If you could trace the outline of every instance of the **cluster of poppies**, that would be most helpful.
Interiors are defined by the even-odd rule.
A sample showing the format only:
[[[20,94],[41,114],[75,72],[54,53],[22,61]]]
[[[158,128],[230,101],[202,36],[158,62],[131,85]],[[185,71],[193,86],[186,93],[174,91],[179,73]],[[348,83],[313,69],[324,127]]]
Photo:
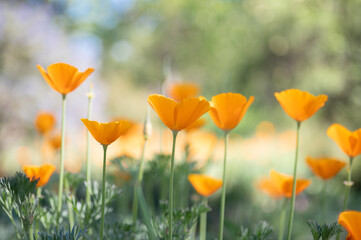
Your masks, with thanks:
[[[195,97],[199,91],[190,85],[179,86],[177,93],[173,93],[174,99],[157,94],[148,96],[148,102],[165,126],[173,132],[173,143],[170,167],[169,190],[169,239],[173,238],[173,198],[174,158],[177,135],[181,131],[192,127],[202,115],[208,112],[215,125],[224,132],[224,156],[222,181],[205,175],[192,174],[187,177],[197,192],[206,198],[222,187],[219,239],[223,240],[223,231],[226,196],[226,189],[227,145],[229,133],[239,124],[254,100],[253,96],[248,98],[238,93],[222,93],[213,97],[209,102],[203,97]],[[271,170],[270,179],[264,179],[258,185],[272,196],[291,198],[291,207],[288,228],[288,238],[291,240],[295,200],[296,195],[304,190],[312,182],[302,179],[297,180],[297,171],[299,132],[301,123],[316,113],[327,101],[327,95],[314,96],[307,92],[296,89],[290,89],[275,94],[276,98],[286,113],[297,122],[297,138],[293,177]],[[51,87],[62,95],[62,119],[61,140],[58,215],[62,207],[62,197],[64,173],[64,146],[66,111],[66,95],[76,89],[93,71],[92,67],[83,72],[79,72],[77,68],[64,63],[57,63],[49,66],[46,70],[38,65],[39,70],[45,80]],[[106,156],[108,146],[116,140],[129,129],[130,123],[124,120],[105,123],[93,121],[89,119],[80,119],[84,124],[96,141],[102,145],[104,150],[103,173],[102,209],[100,239],[103,239],[105,194]],[[349,192],[352,185],[351,176],[352,160],[361,153],[361,129],[351,132],[339,124],[333,124],[327,131],[328,136],[335,141],[350,158],[348,168],[348,179],[345,184],[346,190],[343,211],[346,210]],[[320,177],[326,179],[337,173],[345,164],[335,160],[326,160],[309,158],[307,161],[315,173],[318,173]],[[54,169],[50,168],[48,174],[43,174],[43,169],[33,170],[24,167],[24,171],[32,178],[40,178],[38,185],[42,186],[46,183]],[[339,223],[344,225],[354,239],[360,239],[360,235],[355,235],[352,230],[352,218],[356,218],[353,212],[345,212],[340,215]],[[201,218],[200,239],[206,239],[206,229],[202,221],[206,221],[204,214]],[[143,158],[140,163],[138,181],[139,186],[142,179]],[[284,229],[280,228],[279,236],[282,240]],[[144,140],[145,145],[148,135],[145,129]],[[356,219],[361,219],[359,214]],[[133,210],[137,208],[135,203]]]

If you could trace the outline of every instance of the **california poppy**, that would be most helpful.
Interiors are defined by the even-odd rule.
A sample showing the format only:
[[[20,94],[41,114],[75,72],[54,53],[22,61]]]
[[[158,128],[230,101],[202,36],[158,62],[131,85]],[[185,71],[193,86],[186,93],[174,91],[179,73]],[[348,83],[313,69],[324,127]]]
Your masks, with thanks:
[[[315,96],[307,92],[296,89],[289,89],[278,93],[277,91],[274,95],[284,110],[290,117],[299,122],[306,120],[316,113],[324,104],[327,100],[328,96],[324,95]]]
[[[37,187],[41,187],[47,184],[51,176],[55,170],[56,169],[54,165],[50,164],[43,164],[41,167],[29,165],[23,166],[23,170],[27,176],[27,177],[31,179],[31,181],[38,179],[39,179],[38,184],[37,182]]]
[[[36,117],[35,122],[35,126],[38,132],[43,135],[49,133],[54,128],[56,121],[55,117],[53,114],[45,112],[40,112]]]
[[[189,182],[190,182],[196,191],[201,195],[205,197],[207,197],[211,195],[216,192],[216,191],[222,187],[222,180],[220,180],[201,174],[189,174],[188,177]]]
[[[339,215],[338,222],[341,225],[346,229],[348,233],[347,240],[361,240],[361,227],[360,229],[361,223],[361,212],[355,211],[344,211]]]
[[[321,158],[317,159],[309,157],[307,157],[306,161],[309,166],[315,175],[325,180],[329,179],[335,176],[346,164],[345,162],[332,158]]]
[[[77,68],[65,63],[56,63],[48,66],[47,71],[41,66],[37,64],[37,67],[45,80],[53,89],[62,94],[65,95],[71,92],[77,88],[94,70],[93,68],[89,68],[84,72],[79,72]]]
[[[100,123],[96,121],[91,121],[87,119],[81,119],[81,120],[95,139],[96,140],[101,144],[104,145],[108,145],[112,143],[116,140],[123,134],[127,131],[130,126],[129,122],[124,120],[118,122]]]
[[[55,150],[56,150],[60,149],[61,145],[61,135],[59,134],[55,134],[51,136],[48,140],[49,143],[51,147]]]
[[[184,99],[194,97],[199,93],[199,86],[193,83],[189,83],[183,82],[184,83],[178,82],[180,83],[174,83],[170,85],[167,92],[170,97],[176,101],[181,101]]]
[[[355,157],[361,154],[361,128],[352,132],[343,126],[339,124],[334,124],[329,127],[327,131],[327,135],[334,141],[335,141],[338,146],[350,157]]]
[[[263,178],[259,180],[256,185],[258,189],[259,189],[265,193],[271,196],[271,197],[278,198],[282,197],[283,194],[275,184],[274,181],[268,178]]]
[[[271,170],[270,174],[270,178],[274,186],[277,190],[279,192],[285,197],[290,198],[292,197],[293,183],[293,177],[285,174],[280,173],[274,170]],[[307,188],[311,183],[311,180],[303,179],[297,179],[296,184],[296,195],[297,195]]]
[[[252,96],[248,99],[242,95],[237,93],[223,93],[212,97],[211,103],[211,108],[209,113],[213,121],[217,126],[219,128],[223,130],[231,130],[237,126],[242,119],[245,114],[247,110],[254,100],[254,97]]]
[[[188,133],[189,132],[200,129],[202,127],[206,124],[206,121],[202,118],[200,118],[195,121],[195,122],[185,129]]]
[[[148,102],[150,105],[158,115],[162,122],[169,128],[174,131],[179,131],[184,129],[190,126],[200,117],[204,114],[209,111],[210,107],[208,102],[203,97],[193,98],[187,98],[183,100],[178,103],[172,99],[157,94],[153,94],[148,97]]]

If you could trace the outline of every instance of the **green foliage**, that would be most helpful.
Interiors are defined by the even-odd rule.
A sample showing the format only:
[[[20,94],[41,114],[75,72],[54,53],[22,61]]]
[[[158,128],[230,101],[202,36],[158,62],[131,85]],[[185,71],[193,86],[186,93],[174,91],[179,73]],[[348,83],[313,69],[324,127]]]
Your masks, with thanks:
[[[86,231],[81,230],[79,227],[75,226],[72,229],[67,231],[62,228],[59,231],[55,228],[54,228],[48,233],[43,232],[39,233],[39,238],[34,238],[37,240],[83,240],[88,239],[86,238],[85,237],[85,233]]]
[[[331,239],[331,237],[341,232],[342,232],[342,227],[336,222],[330,224],[324,223],[323,225],[319,225],[315,220],[310,220],[310,219],[306,221],[306,222],[309,227],[312,234],[314,240],[319,240],[319,239],[323,240],[327,240]]]
[[[200,214],[205,213],[210,211],[209,207],[203,204],[197,204],[189,208],[182,209],[178,208],[179,209],[174,209],[173,214],[173,240],[183,240],[193,236],[194,232],[193,233],[192,229],[195,225]],[[161,205],[161,215],[153,219],[153,225],[158,239],[168,239],[168,214],[169,214],[167,202],[161,202],[160,207]]]
[[[21,239],[29,238],[30,230],[33,224],[40,216],[40,212],[38,207],[39,203],[39,200],[36,195],[37,189],[36,187],[38,180],[31,181],[25,174],[18,172],[14,176],[10,177],[5,177],[0,179],[0,205],[11,221],[15,229],[18,238]],[[18,229],[15,223],[13,214],[14,212],[21,222],[22,228]]]
[[[138,222],[134,223],[126,223],[125,221],[121,221],[113,224],[107,224],[105,227],[105,239],[110,240],[116,240],[121,239],[128,240],[142,240],[147,239],[147,231],[144,225]]]
[[[253,232],[243,226],[241,226],[240,234],[237,234],[236,239],[237,240],[264,240],[271,239],[271,235],[274,229],[273,228],[268,222],[262,221],[256,225]]]

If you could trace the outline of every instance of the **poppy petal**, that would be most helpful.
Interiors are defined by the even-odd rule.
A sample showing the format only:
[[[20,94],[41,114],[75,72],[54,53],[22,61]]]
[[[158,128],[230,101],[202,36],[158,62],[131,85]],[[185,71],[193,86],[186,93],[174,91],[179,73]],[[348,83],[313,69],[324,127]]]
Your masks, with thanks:
[[[361,212],[353,211],[345,211],[340,214],[338,219],[338,223],[343,226],[352,237],[351,239],[356,240],[361,240],[361,227],[360,229],[361,223]]]
[[[221,188],[223,183],[222,180],[219,180],[205,175],[199,174],[191,174],[187,176],[189,181],[197,192],[201,195],[205,197],[207,197],[211,195]]]
[[[177,104],[174,110],[174,119],[175,121],[173,126],[173,130],[181,130],[186,128],[192,124],[200,117],[204,114],[208,112],[210,108],[208,101],[198,98],[188,98],[181,101],[181,102]]]
[[[174,119],[174,110],[177,103],[173,100],[157,94],[153,94],[148,97],[148,102],[157,114],[161,120],[168,128],[173,129]]]

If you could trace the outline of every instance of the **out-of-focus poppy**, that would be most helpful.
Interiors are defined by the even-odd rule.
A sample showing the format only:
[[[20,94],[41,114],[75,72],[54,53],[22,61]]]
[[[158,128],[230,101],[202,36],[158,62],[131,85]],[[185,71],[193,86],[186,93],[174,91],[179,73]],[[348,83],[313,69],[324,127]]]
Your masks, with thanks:
[[[327,133],[327,134],[344,152],[346,154],[350,157],[355,157],[361,154],[361,128],[352,132],[343,126],[335,123],[328,128]]]
[[[310,157],[307,157],[306,161],[309,166],[315,175],[325,180],[329,179],[335,176],[346,164],[345,162],[332,158],[318,158],[318,159]]]
[[[27,177],[31,179],[31,181],[38,179],[39,179],[38,184],[37,182],[37,187],[41,187],[47,184],[51,176],[55,170],[56,169],[54,165],[50,164],[43,164],[41,167],[30,165],[23,166],[23,170],[27,176]]]
[[[197,84],[186,82],[177,82],[179,83],[174,83],[170,85],[167,92],[170,97],[176,101],[182,101],[182,100],[187,98],[196,97],[199,92],[199,88]]]
[[[37,130],[40,134],[44,135],[48,133],[53,130],[54,126],[55,126],[56,120],[55,116],[51,113],[44,112],[40,112],[36,117],[35,122],[35,126]]]
[[[201,195],[205,197],[207,197],[211,195],[216,192],[216,191],[222,187],[222,180],[219,180],[205,175],[199,174],[190,174],[189,176],[188,174],[188,179],[196,191]]]

